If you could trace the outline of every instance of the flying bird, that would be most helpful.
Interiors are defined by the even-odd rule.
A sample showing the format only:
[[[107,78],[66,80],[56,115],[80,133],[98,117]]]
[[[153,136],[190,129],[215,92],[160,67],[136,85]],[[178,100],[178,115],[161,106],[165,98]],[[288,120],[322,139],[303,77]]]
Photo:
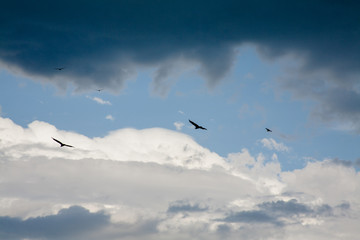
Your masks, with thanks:
[[[52,138],[53,140],[60,144],[60,147],[65,147],[63,146],[69,147],[73,147],[73,146],[66,144],[65,144],[58,140],[54,138]]]
[[[196,129],[200,129],[207,130],[207,129],[197,124],[189,119],[189,122],[196,127],[194,128]]]
[[[56,67],[55,70],[59,70],[60,71],[64,69],[64,67]]]
[[[267,132],[272,132],[272,130],[268,128],[265,128]]]
[[[101,91],[104,89],[96,89],[96,91],[100,92]]]

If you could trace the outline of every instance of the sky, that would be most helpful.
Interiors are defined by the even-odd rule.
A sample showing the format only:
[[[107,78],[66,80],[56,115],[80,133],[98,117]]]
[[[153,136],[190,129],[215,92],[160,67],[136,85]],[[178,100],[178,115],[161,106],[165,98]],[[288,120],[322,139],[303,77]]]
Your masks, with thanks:
[[[65,239],[110,240],[169,239],[317,240],[356,239],[360,233],[360,135],[360,4],[355,1],[340,2],[336,1],[204,1],[64,1],[57,5],[41,0],[34,3],[27,1],[3,2],[0,16],[0,239],[12,240]],[[189,119],[208,129],[194,129]],[[75,147],[61,147],[52,137]]]

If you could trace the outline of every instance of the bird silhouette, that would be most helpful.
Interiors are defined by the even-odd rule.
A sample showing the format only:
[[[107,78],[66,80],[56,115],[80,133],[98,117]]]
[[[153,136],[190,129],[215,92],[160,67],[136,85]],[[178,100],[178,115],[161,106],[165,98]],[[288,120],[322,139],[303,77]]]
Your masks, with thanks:
[[[197,124],[189,119],[189,122],[196,127],[194,128],[196,129],[200,129],[207,130],[207,129]]]
[[[96,91],[100,92],[104,89],[96,89]]]
[[[268,128],[265,128],[267,132],[272,132],[272,130]]]
[[[56,67],[55,70],[59,70],[60,71],[64,69],[64,67]]]
[[[58,140],[54,138],[52,138],[53,140],[60,144],[60,147],[65,147],[63,146],[69,147],[73,147],[73,146],[66,144],[65,144]]]

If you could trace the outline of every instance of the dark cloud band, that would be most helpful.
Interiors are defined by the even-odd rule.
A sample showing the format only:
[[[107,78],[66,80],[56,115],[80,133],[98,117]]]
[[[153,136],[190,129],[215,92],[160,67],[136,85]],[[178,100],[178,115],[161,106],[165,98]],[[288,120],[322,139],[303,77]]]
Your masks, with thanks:
[[[201,1],[186,2],[182,1],[65,1],[55,6],[47,1],[12,1],[3,4],[0,13],[2,34],[0,48],[0,58],[3,63],[20,68],[28,74],[42,77],[50,81],[59,82],[59,78],[66,79],[80,88],[86,88],[90,85],[119,89],[128,77],[134,65],[147,65],[160,66],[173,59],[183,57],[200,63],[210,84],[214,84],[221,79],[231,66],[235,47],[246,42],[257,44],[267,56],[274,57],[289,53],[299,53],[307,59],[304,69],[326,68],[336,72],[357,72],[360,66],[359,43],[360,33],[358,8],[359,4],[354,1],[343,3],[332,1],[303,1],[296,3],[285,1]],[[60,74],[53,69],[58,66],[66,66],[66,71]]]

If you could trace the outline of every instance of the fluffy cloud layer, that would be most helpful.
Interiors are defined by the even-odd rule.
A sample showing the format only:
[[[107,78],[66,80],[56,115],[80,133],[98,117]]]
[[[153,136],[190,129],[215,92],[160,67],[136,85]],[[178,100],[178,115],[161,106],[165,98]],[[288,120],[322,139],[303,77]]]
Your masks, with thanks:
[[[277,160],[266,159],[261,153],[254,157],[247,149],[224,158],[200,146],[190,137],[181,133],[160,128],[139,130],[133,129],[123,129],[112,132],[102,138],[88,138],[80,134],[62,131],[47,123],[37,121],[24,128],[7,119],[0,118],[0,239],[134,239],[233,239],[239,236],[246,240],[253,239],[355,239],[359,233],[358,226],[360,222],[360,175],[354,168],[331,160],[309,163],[305,168],[283,173]],[[61,148],[52,139],[53,135],[76,148]]]

